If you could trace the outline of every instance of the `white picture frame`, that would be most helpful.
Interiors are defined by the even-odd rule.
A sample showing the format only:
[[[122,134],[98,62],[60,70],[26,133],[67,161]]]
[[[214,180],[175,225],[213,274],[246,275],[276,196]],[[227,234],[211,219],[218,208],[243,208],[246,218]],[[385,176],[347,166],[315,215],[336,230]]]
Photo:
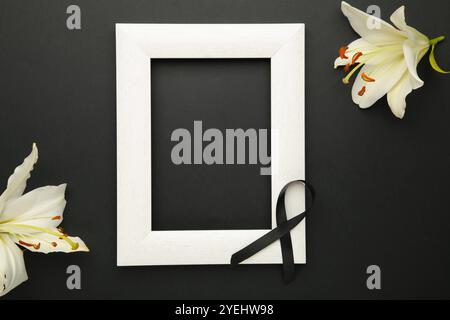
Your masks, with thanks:
[[[229,264],[231,255],[265,234],[267,230],[152,231],[151,226],[151,84],[151,58],[271,58],[271,136],[272,196],[272,227],[276,227],[275,208],[278,194],[285,185],[294,180],[305,179],[304,71],[304,24],[123,24],[116,24],[117,105],[117,266],[150,265],[182,265]],[[276,241],[242,263],[248,264],[282,264],[280,242]],[[305,190],[301,184],[289,189],[286,195],[287,214],[289,218],[303,211],[305,204]],[[305,220],[291,232],[295,264],[306,263],[305,234]]]

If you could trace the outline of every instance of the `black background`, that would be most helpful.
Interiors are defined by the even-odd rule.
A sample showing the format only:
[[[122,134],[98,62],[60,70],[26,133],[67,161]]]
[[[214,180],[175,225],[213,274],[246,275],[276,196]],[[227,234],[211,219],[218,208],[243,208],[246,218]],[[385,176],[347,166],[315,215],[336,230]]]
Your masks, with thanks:
[[[384,98],[369,110],[359,110],[351,101],[350,88],[342,85],[340,72],[333,70],[332,65],[338,48],[354,39],[356,35],[340,12],[338,0],[307,1],[76,1],[82,11],[82,31],[68,31],[65,24],[68,1],[34,1],[2,0],[0,4],[0,179],[4,185],[11,172],[29,152],[33,141],[39,142],[41,157],[29,184],[31,188],[48,184],[69,183],[64,224],[70,233],[81,236],[91,248],[90,254],[54,255],[24,254],[30,279],[10,293],[6,298],[255,298],[450,298],[450,209],[448,203],[450,170],[449,129],[450,107],[450,77],[436,74],[424,59],[418,71],[426,86],[409,96],[406,117],[402,122],[391,115]],[[279,266],[185,266],[116,268],[115,52],[114,26],[115,22],[214,23],[306,22],[306,159],[307,179],[315,185],[318,193],[317,202],[307,225],[307,265],[298,267],[296,282],[286,286],[282,283]],[[429,36],[450,35],[450,3],[446,0],[377,1],[385,19],[401,4],[406,4],[408,21]],[[65,269],[70,263],[82,267],[82,291],[67,291]],[[382,291],[368,291],[365,284],[367,265],[378,264],[382,270]],[[438,50],[438,61],[444,66],[450,66],[450,43],[443,43]],[[375,1],[365,0],[351,3],[363,9]]]

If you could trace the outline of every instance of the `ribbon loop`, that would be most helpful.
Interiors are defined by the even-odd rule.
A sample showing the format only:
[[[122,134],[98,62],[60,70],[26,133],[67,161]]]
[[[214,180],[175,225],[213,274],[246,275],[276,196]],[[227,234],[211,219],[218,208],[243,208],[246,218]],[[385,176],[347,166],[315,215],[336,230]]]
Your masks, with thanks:
[[[293,229],[303,220],[312,207],[315,199],[315,190],[310,184],[303,180],[297,180],[289,183],[282,189],[278,197],[276,207],[276,213],[277,227],[273,229],[241,250],[233,254],[231,258],[231,265],[236,265],[244,261],[257,253],[261,250],[277,240],[280,240],[283,264],[284,281],[288,283],[294,279],[295,275],[295,267],[292,243],[290,232]],[[305,208],[305,211],[288,220],[287,217],[285,205],[285,195],[288,188],[298,182],[303,183],[311,196],[310,206]]]

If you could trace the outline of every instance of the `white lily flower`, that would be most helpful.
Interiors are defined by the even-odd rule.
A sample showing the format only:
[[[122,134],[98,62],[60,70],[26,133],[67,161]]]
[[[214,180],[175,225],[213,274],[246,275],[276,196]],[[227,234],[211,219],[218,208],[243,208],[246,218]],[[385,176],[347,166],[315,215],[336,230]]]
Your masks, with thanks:
[[[433,42],[426,36],[407,24],[405,20],[404,6],[400,7],[391,15],[390,19],[394,26],[376,17],[370,15],[351,6],[343,1],[341,7],[343,13],[348,19],[352,27],[361,37],[347,46],[340,49],[340,55],[335,62],[335,67],[344,66],[348,74],[342,81],[347,84],[353,75],[360,70],[352,89],[352,97],[355,104],[364,109],[370,107],[383,96],[387,94],[387,99],[390,109],[397,118],[404,118],[406,106],[406,96],[414,90],[422,87],[424,83],[417,74],[417,65],[425,55]],[[377,27],[370,26],[369,21],[374,21]]]
[[[67,236],[59,226],[63,219],[63,213],[66,202],[64,196],[66,185],[41,187],[24,194],[26,183],[38,158],[38,148],[33,144],[32,152],[9,178],[6,190],[0,196],[0,296],[4,295],[18,285],[27,280],[27,276],[22,251],[17,245],[32,251],[40,253],[90,251],[81,239]]]

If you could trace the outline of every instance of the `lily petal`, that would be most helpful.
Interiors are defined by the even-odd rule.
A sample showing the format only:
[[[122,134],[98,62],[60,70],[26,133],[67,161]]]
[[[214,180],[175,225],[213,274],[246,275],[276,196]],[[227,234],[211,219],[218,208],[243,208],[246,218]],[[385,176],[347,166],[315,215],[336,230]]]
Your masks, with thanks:
[[[401,6],[391,15],[390,19],[393,24],[399,29],[402,30],[406,30],[407,24],[406,25],[405,12],[405,6]]]
[[[63,238],[53,235],[56,234],[60,234],[60,231],[55,228],[48,230],[55,234],[44,233],[44,232],[30,234],[21,236],[17,235],[13,237],[14,242],[27,249],[33,252],[45,253],[46,254],[54,252],[74,253],[75,252],[89,252],[89,249],[83,241],[78,237],[74,237],[66,236]]]
[[[413,41],[417,44],[426,46],[429,42],[429,38],[411,26],[407,25],[405,17],[405,6],[401,6],[391,15],[390,19],[395,26],[400,30],[406,33],[409,39]]]
[[[28,279],[26,271],[23,257],[23,253],[10,238],[8,235],[0,234],[0,297],[6,294],[20,284]]]
[[[33,169],[34,164],[38,161],[38,150],[36,144],[33,144],[32,151],[28,157],[24,161],[20,166],[18,166],[8,180],[7,189],[0,195],[0,217],[7,201],[14,200],[22,195],[26,187],[26,182],[30,177],[30,173]]]
[[[352,57],[357,53],[362,51],[363,55],[359,60],[358,62],[364,62],[363,60],[365,59],[365,55],[375,50],[376,50],[377,47],[362,38],[359,38],[348,45],[348,48],[346,52],[348,56],[348,59],[343,59],[339,57],[335,60],[334,67],[336,68],[340,66],[344,66],[352,62]]]
[[[354,7],[343,1],[341,5],[341,9],[343,13],[348,19],[353,29],[363,38],[369,42],[378,45],[387,45],[407,39],[404,33],[398,30],[388,23],[377,17],[368,14]],[[377,28],[371,28],[367,25],[369,21],[374,21],[380,26]]]
[[[2,216],[3,228],[5,228],[10,224],[23,224],[46,228],[55,228],[63,221],[63,212],[66,204],[65,195],[66,183],[58,186],[47,186],[35,189],[14,200],[8,201],[4,209],[4,212]]]
[[[365,65],[356,79],[352,89],[352,96],[354,103],[359,105],[360,108],[369,108],[382,97],[388,93],[397,83],[407,69],[407,67],[403,59],[399,58],[395,58],[379,65]],[[374,79],[375,79],[375,82],[366,82],[361,75],[364,73]],[[360,95],[362,87],[366,87],[364,94]]]
[[[393,88],[388,92],[387,96],[387,100],[390,108],[393,113],[397,118],[401,119],[405,116],[406,102],[406,96],[413,91],[413,84],[415,81],[412,77],[409,72],[405,72],[403,76]]]
[[[398,58],[402,57],[403,53],[403,49],[402,44],[394,44],[389,46],[385,46],[380,50],[374,54],[372,55],[366,56],[366,61],[364,61],[365,64],[369,66],[378,66]]]
[[[420,78],[417,73],[417,66],[428,50],[428,46],[422,47],[417,45],[411,40],[406,40],[403,45],[403,50],[406,64],[411,75],[414,81],[413,83],[413,89],[417,89],[423,86],[424,82]]]

